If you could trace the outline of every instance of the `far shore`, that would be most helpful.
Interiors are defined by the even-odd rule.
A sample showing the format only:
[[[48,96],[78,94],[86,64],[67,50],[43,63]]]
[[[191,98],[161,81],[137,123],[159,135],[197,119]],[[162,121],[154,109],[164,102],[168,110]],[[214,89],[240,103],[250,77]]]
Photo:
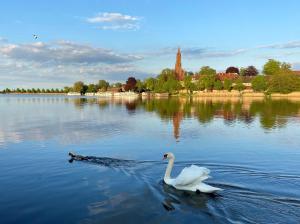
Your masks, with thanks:
[[[222,91],[213,90],[212,92],[198,91],[191,94],[181,92],[177,94],[159,93],[154,93],[146,92],[142,93],[126,92],[122,92],[118,93],[118,95],[111,92],[94,93],[90,93],[81,95],[78,93],[71,94],[73,93],[6,93],[2,95],[8,94],[11,95],[54,95],[77,96],[84,96],[104,98],[137,98],[142,97],[143,99],[148,98],[159,98],[178,97],[182,97],[205,98],[224,98],[228,99],[233,98],[258,98],[256,99],[271,98],[278,99],[283,98],[287,99],[288,98],[300,99],[300,92],[293,92],[286,94],[280,93],[276,93],[266,94],[262,92],[244,91],[239,92],[234,90],[230,91]]]

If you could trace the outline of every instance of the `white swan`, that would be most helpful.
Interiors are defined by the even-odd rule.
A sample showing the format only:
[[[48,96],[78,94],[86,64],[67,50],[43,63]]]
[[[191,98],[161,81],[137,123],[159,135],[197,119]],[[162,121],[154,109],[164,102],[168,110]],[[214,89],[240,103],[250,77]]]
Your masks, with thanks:
[[[172,178],[170,177],[174,162],[175,158],[174,154],[169,152],[169,153],[164,154],[163,160],[164,159],[169,159],[169,160],[164,177],[164,182],[168,185],[170,185],[179,190],[191,191],[196,192],[211,193],[222,190],[222,189],[208,185],[202,182],[203,181],[210,177],[209,176],[210,170],[204,167],[199,167],[195,165],[191,165],[190,167],[185,167],[181,172],[176,178]]]

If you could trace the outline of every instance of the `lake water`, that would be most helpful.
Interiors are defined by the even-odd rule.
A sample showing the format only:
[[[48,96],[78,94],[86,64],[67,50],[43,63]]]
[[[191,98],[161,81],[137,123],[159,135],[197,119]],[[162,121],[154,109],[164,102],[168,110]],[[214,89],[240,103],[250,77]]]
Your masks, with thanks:
[[[300,223],[300,101],[290,100],[264,100],[246,99],[242,100],[198,99],[130,100],[108,100],[102,99],[58,96],[2,95],[0,99],[0,223],[173,223]],[[176,175],[186,166],[193,164],[210,168],[212,178],[205,182],[222,189],[222,192],[213,195],[185,193],[166,186],[162,181],[167,162],[162,161],[162,155],[169,151],[174,153],[176,158],[172,176]],[[68,151],[99,158],[89,162],[69,161]],[[121,159],[115,162],[104,157]]]

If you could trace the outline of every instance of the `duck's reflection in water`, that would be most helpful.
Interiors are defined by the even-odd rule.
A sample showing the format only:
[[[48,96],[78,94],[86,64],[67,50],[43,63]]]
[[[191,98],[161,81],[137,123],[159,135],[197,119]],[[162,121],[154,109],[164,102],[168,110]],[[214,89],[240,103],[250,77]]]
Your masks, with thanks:
[[[137,163],[133,160],[126,160],[113,158],[107,157],[102,157],[88,156],[78,155],[72,152],[69,152],[69,156],[70,156],[69,162],[71,163],[75,160],[76,161],[83,161],[89,163],[91,163],[97,165],[113,168],[118,168],[134,166]]]
[[[178,190],[173,187],[166,184],[162,181],[161,182],[162,188],[165,195],[165,199],[162,203],[163,207],[168,211],[176,210],[175,209],[175,208],[182,205],[191,207],[203,210],[207,210],[207,202],[210,200],[215,200],[220,196],[217,194],[210,194],[191,192]]]

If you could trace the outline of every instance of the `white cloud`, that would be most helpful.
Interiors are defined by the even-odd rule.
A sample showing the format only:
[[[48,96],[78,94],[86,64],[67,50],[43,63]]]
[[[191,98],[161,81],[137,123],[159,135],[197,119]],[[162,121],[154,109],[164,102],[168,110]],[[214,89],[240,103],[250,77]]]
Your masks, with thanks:
[[[8,43],[0,46],[0,83],[5,83],[7,87],[18,86],[36,86],[41,83],[45,83],[44,87],[59,87],[72,84],[75,80],[82,80],[86,82],[92,82],[101,79],[106,79],[109,81],[124,81],[130,75],[136,74],[138,76],[143,74],[134,63],[144,58],[138,55],[125,53],[121,53],[108,49],[96,47],[90,45],[77,43],[66,41],[57,41],[50,43],[39,42],[23,44],[12,44]]]
[[[59,42],[49,43],[51,44],[40,42],[25,44],[10,44],[4,45],[0,47],[0,54],[10,58],[22,61],[31,61],[39,63],[64,64],[91,64],[100,63],[111,64],[126,63],[136,61],[142,59],[142,56],[127,54],[123,54],[117,53],[109,49],[95,47],[88,45],[65,41],[57,41]]]
[[[184,57],[193,58],[212,58],[227,57],[231,57],[242,54],[250,50],[248,49],[242,49],[232,50],[226,51],[214,50],[210,48],[192,47],[184,47],[186,48],[181,48],[181,51],[184,56]],[[159,56],[170,55],[175,55],[177,51],[177,47],[167,47],[169,48],[164,48],[157,52],[151,53],[147,55],[155,55]]]
[[[287,49],[300,48],[300,41],[291,41],[286,43],[276,44],[263,45],[256,47],[259,49]]]
[[[141,19],[140,17],[132,16],[114,12],[115,13],[106,12],[102,12],[104,13],[98,13],[96,16],[88,18],[85,20],[89,23],[98,24],[100,29],[107,30],[136,30],[140,28],[139,22]]]
[[[116,23],[124,22],[128,22],[135,21],[139,20],[139,18],[134,16],[126,15],[119,13],[113,13],[103,12],[105,13],[100,13],[96,16],[95,17],[87,18],[87,21],[91,23],[95,23],[110,22],[118,22]]]

